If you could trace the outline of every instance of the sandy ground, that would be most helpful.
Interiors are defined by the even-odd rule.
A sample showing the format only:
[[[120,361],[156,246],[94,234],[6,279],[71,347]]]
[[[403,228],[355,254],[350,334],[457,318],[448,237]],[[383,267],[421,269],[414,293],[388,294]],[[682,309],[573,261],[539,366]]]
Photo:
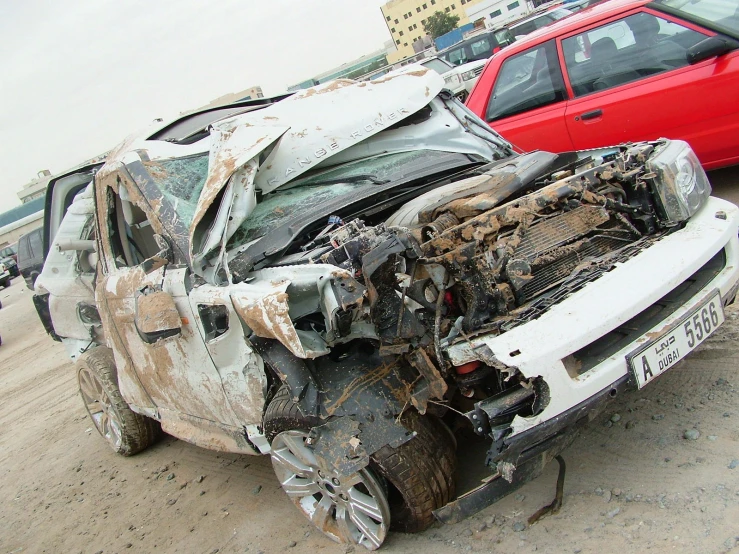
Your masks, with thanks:
[[[35,552],[109,553],[114,552],[291,552],[330,553],[350,551],[325,539],[300,515],[280,489],[268,458],[219,454],[167,437],[150,449],[130,459],[116,456],[92,427],[78,396],[73,368],[62,347],[45,336],[22,279],[15,279],[11,287],[0,291],[0,479],[0,553]],[[739,552],[739,371],[739,309],[729,308],[725,325],[693,355],[642,391],[621,394],[603,415],[588,426],[564,454],[568,467],[563,509],[531,527],[521,525],[532,513],[552,500],[557,468],[553,463],[541,477],[500,502],[458,525],[437,525],[418,535],[391,534],[382,550],[386,553],[471,552],[623,553],[649,550],[655,552]],[[701,432],[697,441],[682,438],[688,428]]]

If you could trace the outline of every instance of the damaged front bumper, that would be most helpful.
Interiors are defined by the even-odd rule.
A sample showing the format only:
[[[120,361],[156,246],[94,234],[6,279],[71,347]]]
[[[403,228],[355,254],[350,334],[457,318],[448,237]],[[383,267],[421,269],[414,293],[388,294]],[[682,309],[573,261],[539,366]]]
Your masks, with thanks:
[[[724,307],[734,301],[739,283],[739,207],[722,200],[711,197],[704,207],[688,221],[684,228],[664,237],[551,308],[538,318],[498,336],[481,336],[451,346],[446,352],[453,364],[459,366],[480,359],[478,352],[485,352],[504,364],[515,367],[527,378],[541,378],[546,384],[549,400],[545,409],[531,417],[515,417],[507,434],[488,433],[493,440],[486,462],[492,473],[485,483],[434,513],[444,522],[457,521],[493,503],[539,474],[545,465],[571,441],[579,424],[593,419],[622,388],[635,388],[626,357],[648,342],[667,333],[713,292],[718,291]],[[486,413],[478,408],[469,418],[477,417],[477,425]]]

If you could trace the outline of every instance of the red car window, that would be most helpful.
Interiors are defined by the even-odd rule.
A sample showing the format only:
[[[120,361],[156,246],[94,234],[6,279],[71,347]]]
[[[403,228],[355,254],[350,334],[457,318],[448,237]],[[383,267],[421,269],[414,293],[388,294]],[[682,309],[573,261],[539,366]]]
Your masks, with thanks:
[[[550,41],[508,58],[503,64],[497,78],[487,105],[486,118],[488,122],[564,100],[566,96],[554,41]]]
[[[575,97],[604,90],[687,65],[686,50],[706,38],[705,35],[649,13],[641,12],[562,40],[562,46],[566,69]]]

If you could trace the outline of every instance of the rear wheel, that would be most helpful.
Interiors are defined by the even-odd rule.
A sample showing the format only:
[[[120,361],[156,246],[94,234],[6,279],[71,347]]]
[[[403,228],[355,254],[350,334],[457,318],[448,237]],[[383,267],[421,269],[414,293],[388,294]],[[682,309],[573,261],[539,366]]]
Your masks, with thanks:
[[[370,466],[350,476],[327,474],[321,470],[307,438],[309,430],[322,421],[303,416],[286,388],[282,387],[268,406],[264,420],[264,432],[272,443],[271,458],[278,480],[295,505],[327,536],[340,543],[361,545],[371,550],[379,548],[390,528],[405,532],[423,531],[435,520],[432,511],[448,503],[454,495],[456,459],[452,442],[440,421],[411,412],[404,413],[403,423],[417,434],[414,438],[397,448],[384,447],[372,456]]]
[[[129,456],[144,450],[158,438],[160,431],[159,423],[132,411],[121,395],[118,387],[117,374],[112,351],[105,347],[97,347],[82,356],[77,365],[77,371],[79,390],[86,409],[96,428],[114,451],[124,456]]]

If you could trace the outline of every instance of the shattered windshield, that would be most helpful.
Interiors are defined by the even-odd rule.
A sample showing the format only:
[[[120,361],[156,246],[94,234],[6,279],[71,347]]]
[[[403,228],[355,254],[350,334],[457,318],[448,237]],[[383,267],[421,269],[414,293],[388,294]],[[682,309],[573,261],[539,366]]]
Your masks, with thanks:
[[[247,243],[264,236],[293,217],[314,211],[342,196],[348,196],[360,189],[397,181],[412,173],[416,173],[420,167],[430,167],[441,158],[448,159],[449,153],[425,150],[417,151],[388,154],[347,163],[305,177],[262,197],[256,207],[229,241],[229,247]]]
[[[185,157],[169,159],[162,159],[144,162],[147,171],[158,187],[177,213],[184,224],[188,227],[192,222],[199,197],[207,177],[209,157],[209,153],[205,152]]]

